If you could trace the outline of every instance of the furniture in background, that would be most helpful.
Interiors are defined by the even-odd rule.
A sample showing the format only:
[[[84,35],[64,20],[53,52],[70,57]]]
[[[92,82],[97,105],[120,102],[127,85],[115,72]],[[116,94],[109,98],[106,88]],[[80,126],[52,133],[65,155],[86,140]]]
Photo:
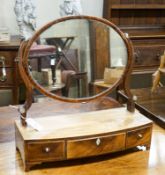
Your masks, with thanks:
[[[56,46],[56,48],[60,47],[63,51],[63,49],[68,50],[69,49],[75,38],[75,36],[62,36],[58,37],[54,37],[48,38],[45,39],[47,44]]]
[[[78,49],[74,49],[70,48],[73,42],[76,38],[75,36],[65,36],[61,37],[58,37],[46,38],[46,42],[49,44],[53,45],[57,48],[58,61],[56,67],[57,65],[57,70],[59,66],[61,70],[62,69],[61,75],[62,81],[65,85],[65,86],[63,89],[63,95],[67,97],[69,96],[69,90],[75,82],[77,88],[77,92],[76,96],[79,97],[83,97],[87,96],[88,92],[88,91],[87,72],[81,72],[79,69],[80,65],[79,60],[79,56]],[[83,88],[79,85],[82,84]],[[59,65],[58,63],[59,61]]]
[[[52,76],[51,76],[52,83],[50,84],[54,85],[55,83],[55,68],[56,52],[56,47],[52,45],[46,45],[34,43],[30,50],[29,56],[29,60],[31,67],[32,71],[36,71],[40,73],[41,73],[43,67],[44,68],[51,68]],[[46,77],[49,78],[50,78],[50,77]],[[52,63],[53,61],[53,65]],[[48,84],[47,86],[49,86]]]
[[[12,36],[10,42],[3,43],[0,43],[0,81],[0,90],[4,90],[8,89],[12,91],[12,104],[18,104],[19,102],[19,86],[21,81],[18,70],[17,62],[18,48],[19,50],[20,41],[18,37],[16,37]],[[2,78],[3,76],[3,80]]]
[[[137,96],[136,107],[141,111],[147,116],[152,119],[162,127],[165,128],[165,87],[161,84],[163,76],[164,78],[165,68],[165,54],[164,54],[161,56],[160,65],[159,67],[153,75],[153,84],[151,88],[143,88],[136,90],[132,90],[132,93]],[[121,90],[119,93],[119,94],[126,99],[127,98]]]
[[[88,94],[88,83],[87,72],[83,71],[80,71],[79,59],[78,50],[76,49],[69,49],[67,50],[63,50],[61,56],[61,60],[60,67],[62,70],[61,75],[62,81],[65,85],[65,87],[63,89],[63,95],[67,97],[69,97],[69,91],[72,86],[74,83],[76,84],[77,92],[76,96],[80,98],[81,97],[86,97]]]
[[[93,85],[94,93],[95,94],[97,94],[111,87],[113,85],[111,84],[107,84],[103,81],[105,80],[99,80],[94,82],[93,81],[92,87]]]
[[[103,17],[111,21],[119,27],[125,34],[129,36],[133,44],[134,50],[134,58],[135,60],[133,68],[131,88],[151,87],[152,83],[152,73],[156,70],[159,65],[160,57],[163,53],[165,49],[165,4],[165,0],[152,1],[154,0],[127,0],[123,1],[117,0],[104,0],[104,12]],[[146,82],[137,83],[137,79],[145,78]]]
[[[157,124],[163,128],[165,128],[165,91],[165,87],[159,87],[155,93],[151,92],[151,88],[141,88],[137,90],[138,89],[133,89],[131,90],[132,94],[133,94],[137,97],[137,101],[135,103],[135,107],[143,114],[147,117],[151,119]],[[128,97],[125,95],[123,91],[119,91],[119,96],[122,97],[122,101],[126,100],[127,102]]]
[[[90,26],[90,35],[91,55],[92,74],[92,82],[98,81],[98,80],[102,79],[104,74],[105,68],[106,67],[110,67],[111,63],[110,50],[110,43],[109,38],[110,36],[109,29],[104,27],[103,25],[95,23],[91,23]]]
[[[148,0],[127,0],[123,1],[117,0],[104,0],[104,18],[105,18],[115,23],[125,34],[129,36],[133,44],[134,50],[134,63],[133,70],[131,78],[131,84],[132,92],[137,98],[136,107],[144,114],[156,121],[164,127],[164,123],[165,113],[162,112],[163,100],[164,97],[162,88],[155,92],[151,92],[152,82],[152,74],[156,71],[160,64],[160,59],[164,52],[165,48],[165,1],[163,0],[158,1]],[[127,98],[125,94],[121,90],[118,95],[123,98]],[[162,78],[162,82],[164,85],[165,78]]]
[[[48,45],[41,45],[36,43],[31,47],[29,57],[30,61],[32,59],[36,59],[36,61],[37,63],[35,67],[37,67],[37,69],[40,73],[43,66],[44,66],[42,62],[42,59],[46,57],[50,57],[49,62],[49,66],[51,62],[51,58],[55,58],[55,56],[56,48],[54,46]]]

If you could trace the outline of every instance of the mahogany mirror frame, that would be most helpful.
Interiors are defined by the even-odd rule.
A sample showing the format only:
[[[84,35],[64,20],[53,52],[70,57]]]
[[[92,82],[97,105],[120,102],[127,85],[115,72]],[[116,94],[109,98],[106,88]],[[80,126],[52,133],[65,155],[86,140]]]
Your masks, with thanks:
[[[56,100],[60,100],[66,102],[70,102],[74,103],[83,102],[85,103],[99,98],[108,95],[120,85],[122,85],[122,88],[125,92],[128,97],[129,100],[132,101],[132,95],[129,89],[129,78],[132,70],[133,60],[133,48],[131,42],[126,34],[125,34],[115,25],[111,22],[105,19],[91,16],[86,16],[83,15],[79,16],[69,16],[54,20],[48,23],[41,28],[34,34],[32,38],[27,41],[23,41],[20,46],[19,53],[19,61],[18,65],[20,73],[21,76],[24,82],[27,89],[26,94],[26,100],[24,104],[22,109],[20,109],[21,119],[23,125],[26,125],[26,113],[28,109],[29,109],[31,105],[33,100],[32,95],[33,89],[36,89],[46,96]],[[124,42],[127,50],[127,63],[124,71],[122,75],[111,87],[100,93],[96,95],[88,97],[82,98],[70,98],[59,96],[47,91],[40,85],[35,81],[34,80],[30,73],[28,62],[28,58],[30,49],[33,43],[39,38],[40,34],[46,30],[50,27],[58,23],[68,20],[72,20],[73,19],[83,19],[97,21],[105,24],[113,29],[120,35]],[[126,108],[129,110],[129,107]]]

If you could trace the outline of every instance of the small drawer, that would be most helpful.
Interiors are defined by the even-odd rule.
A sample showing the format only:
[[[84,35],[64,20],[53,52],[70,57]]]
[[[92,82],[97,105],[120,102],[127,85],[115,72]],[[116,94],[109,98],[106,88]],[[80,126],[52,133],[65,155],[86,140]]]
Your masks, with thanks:
[[[13,84],[13,79],[14,75],[13,77],[14,71],[13,70],[15,69],[11,68],[5,68],[5,76],[6,74],[5,78],[6,76],[5,80],[3,80],[3,76],[4,74],[3,73],[4,71],[1,67],[0,70],[0,86],[12,86]]]
[[[137,147],[135,146],[149,145],[151,141],[152,129],[152,127],[146,127],[144,128],[143,128],[135,130],[129,131],[127,132],[126,141],[126,148]]]
[[[134,52],[134,56],[135,62],[134,60],[134,65],[135,69],[137,67],[146,67],[150,68],[151,67],[155,67],[159,66],[160,62],[160,58],[163,54],[165,49],[164,45],[163,47],[154,47],[150,46],[152,47],[135,47]]]
[[[63,141],[53,141],[47,142],[48,141],[44,142],[32,142],[27,144],[27,157],[28,161],[32,161],[33,162],[37,161],[41,161],[58,160],[63,160],[65,157],[65,142]]]
[[[5,67],[13,67],[14,65],[14,61],[17,56],[17,52],[15,51],[9,51],[11,52],[7,51],[0,51],[0,57],[4,57],[5,59]],[[0,63],[0,67],[2,67],[1,61]]]
[[[75,158],[86,157],[90,156],[99,155],[112,152],[119,151],[125,149],[125,133],[119,133],[121,134],[105,136],[101,137],[84,139],[75,140],[71,140],[67,142],[67,158]]]

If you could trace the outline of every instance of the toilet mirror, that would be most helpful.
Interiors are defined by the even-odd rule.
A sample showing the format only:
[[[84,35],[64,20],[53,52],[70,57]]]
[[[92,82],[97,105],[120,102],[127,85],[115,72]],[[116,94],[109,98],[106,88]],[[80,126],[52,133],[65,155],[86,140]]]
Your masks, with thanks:
[[[44,26],[34,34],[34,35],[28,42],[24,50],[23,60],[26,71],[26,76],[32,84],[34,88],[38,90],[41,94],[66,101],[83,101],[111,93],[123,80],[128,72],[131,60],[131,47],[126,35],[119,30],[115,25],[110,22],[100,18],[85,16],[70,16],[53,21]],[[98,88],[103,87],[105,88]]]

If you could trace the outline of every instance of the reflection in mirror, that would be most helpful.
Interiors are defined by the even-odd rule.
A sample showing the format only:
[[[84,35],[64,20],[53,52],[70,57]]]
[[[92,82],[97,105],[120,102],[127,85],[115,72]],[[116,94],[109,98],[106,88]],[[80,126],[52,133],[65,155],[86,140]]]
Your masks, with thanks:
[[[121,76],[127,63],[127,50],[124,42],[120,35],[112,28],[98,21],[86,19],[73,19],[65,21],[56,24],[52,26],[48,29],[43,32],[32,46],[30,50],[29,57],[29,65],[31,74],[37,83],[44,87],[47,90],[57,95],[74,98],[88,97],[93,95],[101,91],[97,91],[97,86],[104,86],[107,88],[112,86]]]

